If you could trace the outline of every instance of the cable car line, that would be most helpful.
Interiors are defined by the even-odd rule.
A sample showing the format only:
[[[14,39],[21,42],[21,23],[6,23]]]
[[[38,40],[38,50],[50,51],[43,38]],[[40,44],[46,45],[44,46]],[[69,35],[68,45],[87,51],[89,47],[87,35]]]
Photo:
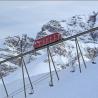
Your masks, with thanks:
[[[46,46],[52,46],[65,41],[70,40],[74,38],[78,37],[91,32],[97,30],[98,30],[98,27],[94,27],[96,28],[93,28],[87,31],[81,32],[83,33],[76,34],[66,38],[63,38],[63,39],[56,42],[50,43],[52,44],[45,45],[36,49],[28,51],[29,52],[22,53],[16,56],[11,57],[1,61],[0,60],[0,64],[4,63],[4,62],[12,60],[19,57],[24,56],[33,52],[36,50],[37,51],[43,49],[48,47]]]

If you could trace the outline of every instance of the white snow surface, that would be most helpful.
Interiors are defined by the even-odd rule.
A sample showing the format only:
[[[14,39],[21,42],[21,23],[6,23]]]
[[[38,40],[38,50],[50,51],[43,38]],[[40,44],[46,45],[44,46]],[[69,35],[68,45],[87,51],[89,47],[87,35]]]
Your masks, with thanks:
[[[78,62],[76,62],[74,66],[76,67],[76,71],[74,73],[70,73],[71,68],[70,67],[72,66],[70,66],[65,69],[59,71],[60,81],[57,81],[57,77],[56,79],[55,74],[53,75],[54,77],[54,87],[49,87],[49,83],[48,85],[50,78],[48,74],[48,78],[40,82],[39,83],[40,79],[38,78],[42,77],[48,73],[49,71],[49,67],[48,62],[45,62],[45,61],[47,58],[46,50],[44,48],[44,51],[40,51],[41,55],[37,56],[35,56],[36,59],[32,62],[29,64],[27,64],[27,66],[30,76],[34,85],[34,89],[35,91],[34,95],[31,95],[27,94],[27,98],[33,98],[31,97],[38,98],[59,98],[74,98],[72,97],[79,98],[97,98],[98,94],[97,95],[98,86],[97,81],[98,83],[98,76],[97,78],[98,68],[97,69],[98,61],[98,56],[96,59],[97,64],[91,64],[91,61],[85,57],[85,52],[86,54],[85,48],[89,46],[90,47],[98,47],[97,44],[89,43],[84,43],[81,41],[79,41],[82,50],[87,64],[87,69],[85,69],[83,64],[81,65],[82,69],[82,73],[80,75],[78,67]],[[22,72],[22,70],[21,68],[17,68],[19,69],[10,74],[6,77],[4,77],[5,84],[6,84],[9,95],[14,97],[15,98],[24,98],[23,91]],[[56,55],[52,57],[54,58],[55,64],[66,64],[70,61],[70,57],[68,56],[66,57],[58,55]],[[0,98],[6,98],[6,96],[4,88],[2,84],[2,81],[0,81]],[[75,46],[75,42],[73,41],[69,41],[65,43],[67,51],[69,51],[67,48],[68,48],[68,44],[66,43],[70,43],[71,46]],[[76,50],[74,47],[72,51],[73,56],[77,55],[76,54]],[[26,84],[29,84],[26,73],[25,74]],[[27,88],[28,88],[27,91],[29,94],[30,90],[30,85],[28,85]],[[54,71],[53,66],[52,67],[52,71]],[[8,62],[7,62],[5,63],[12,64]],[[81,59],[81,63],[83,63],[82,61]],[[33,81],[37,80],[35,81],[37,82],[33,82]],[[19,91],[21,91],[22,89],[22,92]],[[16,93],[19,92],[21,93]],[[13,64],[12,66],[14,66]]]
[[[45,79],[41,81],[40,82],[40,77],[41,77],[48,73],[34,76],[32,74],[31,78],[34,86],[34,91],[36,92],[32,95],[30,95],[28,94],[30,91],[30,85],[28,86],[27,87],[27,98],[59,98],[97,98],[98,94],[97,92],[98,90],[98,76],[97,78],[98,70],[98,56],[96,59],[96,64],[93,64],[89,61],[87,64],[87,69],[85,69],[83,64],[81,64],[82,69],[82,73],[79,73],[78,66],[76,72],[72,73],[71,73],[69,69],[65,69],[58,72],[60,78],[59,82],[57,79],[55,75],[55,73],[53,73],[53,77],[54,85],[53,87],[49,87],[49,83],[50,77],[48,76],[49,77]],[[9,94],[10,92],[10,97],[13,96],[13,98],[24,98],[23,92],[23,88],[22,79],[20,79],[18,78],[18,79],[14,81],[10,81],[10,83],[6,83]],[[34,73],[38,71],[46,70],[47,72],[48,68],[46,67],[47,65],[47,64],[44,66],[44,64],[41,64],[41,68],[39,65],[39,70],[35,68],[34,70],[30,69],[32,70],[30,71],[36,71],[31,73]],[[6,98],[6,96],[4,90],[4,89],[1,83],[0,84],[0,98]],[[13,79],[14,77],[16,79],[18,76],[14,72]],[[8,77],[9,80],[12,79],[12,77]],[[18,93],[17,92],[22,90],[22,92]],[[28,85],[27,77],[26,79],[27,83]],[[21,74],[20,72],[20,77],[22,77]],[[42,69],[42,65],[43,67],[45,69]],[[33,81],[38,80],[35,82]],[[35,65],[38,66],[38,64]],[[34,65],[30,66],[33,68],[32,66]]]

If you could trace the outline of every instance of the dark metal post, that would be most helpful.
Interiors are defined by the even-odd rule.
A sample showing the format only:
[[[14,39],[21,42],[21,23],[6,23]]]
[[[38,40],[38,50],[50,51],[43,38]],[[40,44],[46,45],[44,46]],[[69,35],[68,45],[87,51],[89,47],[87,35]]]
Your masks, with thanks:
[[[25,98],[27,98],[26,94],[26,90],[25,81],[24,72],[23,61],[22,63],[23,57],[21,55],[21,60],[22,72],[23,79],[24,91]],[[21,54],[22,52],[22,39],[20,43],[21,47],[20,46],[21,49]]]
[[[50,77],[50,81],[49,85],[52,86],[53,86],[53,81],[51,68],[49,55],[49,47],[47,47],[48,58],[49,64]]]
[[[80,73],[81,73],[81,67],[80,63],[79,54],[77,43],[76,38],[75,39],[76,49],[77,53],[78,61]]]
[[[7,97],[8,98],[9,97],[7,89],[5,83],[1,74],[0,75],[1,75],[1,79],[5,90]]]
[[[57,78],[59,81],[59,77],[55,66],[51,53],[49,48],[48,46],[49,53],[53,64],[53,68],[54,67]]]
[[[85,68],[87,68],[83,55],[79,44],[77,39],[76,37],[77,44],[79,48],[80,52],[84,65]]]
[[[31,86],[32,92],[33,95],[34,91],[31,79],[30,78],[28,70],[25,63],[24,58],[23,59],[24,67],[25,67],[28,78]]]

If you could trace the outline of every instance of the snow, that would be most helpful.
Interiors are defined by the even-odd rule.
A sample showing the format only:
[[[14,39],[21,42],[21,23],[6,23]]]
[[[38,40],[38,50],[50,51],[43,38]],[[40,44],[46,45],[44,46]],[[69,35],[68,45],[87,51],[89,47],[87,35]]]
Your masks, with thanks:
[[[33,98],[40,98],[40,96],[39,95],[43,96],[41,98],[45,98],[48,94],[52,98],[55,96],[57,98],[59,98],[62,94],[62,98],[66,97],[64,96],[66,95],[64,94],[68,93],[66,96],[70,98],[72,98],[72,96],[75,96],[77,98],[79,97],[80,98],[84,97],[85,98],[89,98],[87,97],[92,95],[86,94],[81,97],[78,96],[83,94],[81,93],[89,93],[90,91],[93,92],[91,88],[93,88],[97,89],[96,83],[98,82],[97,79],[98,79],[95,74],[97,74],[97,64],[92,66],[93,65],[89,63],[91,63],[90,60],[85,57],[85,52],[86,54],[85,48],[89,46],[90,47],[98,47],[98,45],[91,43],[85,43],[81,41],[79,41],[79,43],[81,46],[82,52],[83,50],[84,57],[86,61],[87,65],[87,70],[84,69],[84,65],[82,65],[82,72],[80,75],[78,68],[78,63],[77,61],[74,65],[76,68],[76,72],[72,74],[73,73],[69,73],[71,70],[70,66],[65,69],[60,71],[59,73],[60,77],[60,81],[58,83],[57,79],[54,79],[55,83],[55,86],[50,90],[49,86],[48,88],[48,83],[50,79],[48,78],[37,85],[38,84],[34,83],[34,88],[36,92],[35,93],[33,96],[35,97]],[[27,66],[30,76],[32,79],[32,81],[35,81],[37,78],[37,82],[39,80],[38,78],[48,73],[49,71],[48,64],[49,63],[44,61],[47,60],[47,56],[45,48],[44,51],[40,51],[41,55],[37,56],[35,60],[29,64],[27,64]],[[7,87],[9,94],[14,95],[14,98],[24,98],[23,92],[18,94],[13,94],[19,89],[23,90],[22,75],[21,68],[17,68],[19,69],[17,70],[6,77],[4,77],[5,83]],[[69,55],[65,56],[55,55],[53,58],[56,64],[64,65],[71,61]],[[64,43],[67,50],[68,51],[72,51],[72,55],[75,56],[76,54],[76,50],[74,47],[73,50],[68,50],[69,45],[66,43],[70,43],[70,46],[74,46],[75,48],[75,42],[73,41],[68,41]],[[4,98],[3,97],[6,96],[4,90],[3,85],[2,87],[2,83],[0,80],[0,88],[1,92],[0,94],[2,97],[0,97],[0,98]],[[26,85],[27,84],[28,84],[27,76],[25,72]],[[15,66],[15,65],[8,62],[5,63],[8,65]],[[28,95],[28,98],[31,98],[32,96],[33,95]],[[93,83],[94,81],[95,87],[93,84],[91,87],[91,83]],[[98,56],[96,60],[97,62],[98,60]],[[52,71],[54,70],[52,65]],[[27,91],[29,92],[30,90],[28,89]],[[78,92],[77,96],[76,93],[76,92]],[[81,63],[83,63],[82,61],[81,59]],[[56,78],[55,76],[54,74],[54,78]],[[86,87],[85,89],[82,87]],[[91,94],[94,96],[96,95]],[[70,92],[72,94],[69,94]],[[43,95],[46,94],[46,96]],[[90,83],[88,82],[91,81]],[[30,89],[30,84],[29,87]],[[65,93],[64,92],[66,91],[66,93]],[[96,98],[98,97],[93,97]],[[94,71],[95,69],[95,73]],[[92,80],[93,78],[93,82]],[[87,88],[86,86],[87,84]],[[75,87],[75,91],[74,89]],[[54,91],[54,95],[53,93]],[[90,98],[92,98],[91,96]],[[81,82],[82,81],[84,82]],[[62,91],[63,90],[65,91]]]
[[[98,94],[97,92],[98,90],[98,76],[97,78],[98,70],[98,56],[96,59],[96,64],[93,64],[90,62],[87,63],[87,70],[86,68],[85,70],[83,65],[81,65],[82,69],[82,73],[79,73],[78,66],[76,72],[72,73],[70,73],[68,69],[65,69],[58,72],[59,74],[60,80],[58,81],[55,75],[55,73],[53,73],[54,81],[54,87],[49,87],[48,82],[49,84],[49,77],[45,79],[42,81],[38,82],[40,77],[41,77],[46,74],[36,75],[38,76],[32,76],[32,81],[37,80],[37,82],[33,82],[35,93],[32,95],[27,94],[28,97],[26,98],[33,98],[31,97],[38,98],[74,98],[72,97],[77,98],[97,98]],[[23,90],[23,86],[22,81],[20,78],[19,80],[15,81],[12,82],[7,84],[8,91],[12,94],[14,98],[24,98],[23,92],[17,93],[17,89]],[[6,96],[4,90],[4,89],[1,84],[0,87],[1,89],[0,94],[0,98],[4,98],[2,97]],[[28,94],[30,92],[29,87],[30,89],[30,85],[27,90]],[[15,93],[12,93],[13,92]],[[15,94],[16,93],[18,94]]]
[[[97,11],[98,4],[97,0],[96,2],[91,2],[87,1],[83,2],[75,2],[77,1],[71,2],[50,2],[46,3],[41,1],[40,3],[36,3],[33,7],[33,4],[29,2],[27,4],[20,2],[22,3],[17,2],[17,4],[14,3],[15,7],[14,6],[10,6],[4,7],[6,6],[0,6],[0,7],[2,11],[0,11],[0,19],[2,20],[0,24],[0,28],[1,38],[4,38],[10,35],[11,36],[17,34],[23,34],[24,32],[28,33],[29,36],[35,37],[37,32],[39,32],[43,24],[52,19],[56,19],[59,20],[78,14],[76,13],[82,14],[81,17],[83,18],[84,24],[88,18],[87,15],[94,10]],[[98,96],[98,92],[97,94],[98,88],[98,76],[97,78],[98,70],[98,56],[96,59],[97,64],[92,64],[91,61],[84,56],[87,65],[87,69],[85,69],[83,64],[81,65],[82,67],[82,73],[79,73],[78,67],[78,63],[77,62],[75,63],[76,69],[75,73],[70,73],[70,67],[66,67],[68,68],[62,70],[58,70],[59,75],[60,77],[60,81],[57,81],[57,79],[54,72],[53,71],[54,83],[54,87],[49,87],[49,83],[48,85],[50,79],[49,74],[47,77],[48,71],[49,73],[48,63],[46,62],[47,63],[43,62],[47,59],[47,54],[44,53],[46,52],[41,51],[42,56],[37,56],[35,60],[31,63],[27,65],[27,67],[29,71],[30,76],[33,82],[35,92],[34,95],[31,95],[27,94],[27,98],[78,98],[97,98]],[[6,77],[4,77],[5,83],[7,87],[8,93],[11,95],[10,98],[13,94],[13,98],[24,98],[23,91],[23,87],[21,69],[19,66],[18,70],[17,70]],[[69,55],[66,55],[69,57],[65,57],[56,55],[54,58],[56,64],[67,64],[70,60]],[[84,54],[86,53],[85,48],[88,47],[98,47],[98,44],[89,43],[79,42],[81,44],[82,50]],[[0,81],[0,98],[6,98],[6,96],[1,80]],[[26,73],[25,72],[25,76],[27,87],[27,92],[30,92],[30,87],[29,82],[28,82]],[[4,46],[1,42],[3,43],[4,40],[0,39],[0,43],[0,47],[4,47]],[[75,47],[72,51],[72,55],[74,56],[76,55],[75,50],[76,52]],[[74,46],[74,42],[73,41],[69,41],[65,43],[70,43],[70,45]],[[9,62],[6,62],[7,65],[15,66],[15,65]],[[61,22],[61,25],[66,28],[67,28],[65,23]],[[41,80],[44,75],[46,75],[44,80],[42,82]],[[9,54],[8,52],[2,51],[3,54]],[[0,5],[7,5],[6,3],[2,2]],[[65,44],[67,50],[69,51],[68,45]],[[76,30],[79,29],[78,25],[77,27],[73,28]],[[52,34],[50,32],[46,31],[48,34]],[[98,23],[94,25],[98,27]],[[1,61],[4,58],[0,58]],[[18,93],[18,92],[22,90],[22,92]],[[52,71],[54,70],[52,66]],[[97,19],[98,21],[98,17],[97,15]],[[13,55],[17,55],[17,52],[16,54]],[[30,7],[28,6],[31,5]]]

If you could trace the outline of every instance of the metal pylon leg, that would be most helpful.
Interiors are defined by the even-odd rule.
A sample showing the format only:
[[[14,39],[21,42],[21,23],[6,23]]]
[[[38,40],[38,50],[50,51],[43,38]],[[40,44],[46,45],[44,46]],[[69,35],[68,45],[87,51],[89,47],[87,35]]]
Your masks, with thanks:
[[[21,63],[20,63],[22,67],[22,74],[23,78],[22,76],[23,80],[24,92],[24,94],[25,98],[27,98],[26,89],[25,79],[24,72],[24,66],[23,61],[23,57],[21,56]],[[22,55],[23,49],[21,48],[23,48],[22,44],[22,40],[21,39],[20,44],[21,53]]]
[[[80,52],[84,65],[85,68],[87,68],[83,55],[81,49],[78,41],[76,37],[77,44],[79,48]]]
[[[31,79],[30,78],[28,70],[25,63],[24,58],[23,59],[23,63],[26,70],[27,75],[31,86],[32,92],[33,95],[34,91],[34,90]]]
[[[50,81],[49,86],[53,86],[53,80],[51,68],[49,55],[49,47],[47,47],[48,58],[49,64],[50,77]]]
[[[77,53],[78,61],[80,73],[81,73],[81,67],[80,63],[79,54],[77,42],[77,39],[75,38],[76,49]]]
[[[54,67],[57,78],[59,81],[59,76],[56,69],[52,56],[50,50],[48,46],[49,53],[53,64],[53,68]]]
[[[7,98],[9,97],[7,89],[4,81],[2,76],[1,74],[1,79],[4,87]]]
[[[26,84],[25,84],[25,77],[24,77],[24,66],[23,66],[23,63],[21,58],[21,66],[22,66],[22,76],[23,76],[24,96],[25,96],[25,98],[27,98],[27,94],[26,94]],[[21,57],[22,58],[22,57]]]

